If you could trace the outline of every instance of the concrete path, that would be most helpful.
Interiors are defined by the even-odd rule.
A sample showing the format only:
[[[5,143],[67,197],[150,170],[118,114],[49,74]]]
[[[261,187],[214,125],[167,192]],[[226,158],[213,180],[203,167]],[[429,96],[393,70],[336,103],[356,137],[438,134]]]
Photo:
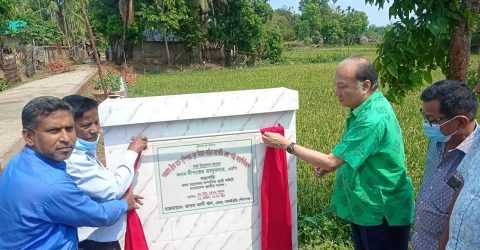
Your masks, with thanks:
[[[19,150],[23,145],[23,141],[21,133],[22,128],[21,123],[21,111],[26,103],[35,97],[47,95],[61,97],[72,94],[78,93],[82,87],[89,79],[95,75],[96,71],[96,67],[89,65],[81,65],[75,67],[73,71],[61,74],[54,75],[46,78],[26,83],[19,86],[0,93],[0,170],[5,166],[9,158]]]

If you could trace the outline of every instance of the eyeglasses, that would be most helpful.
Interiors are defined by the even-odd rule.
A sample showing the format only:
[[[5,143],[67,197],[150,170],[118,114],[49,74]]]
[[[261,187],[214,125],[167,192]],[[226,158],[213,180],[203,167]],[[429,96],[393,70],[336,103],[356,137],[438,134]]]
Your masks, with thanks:
[[[437,124],[441,127],[442,126],[451,120],[452,119],[449,119],[443,122],[443,123],[441,122],[447,118],[439,118],[434,120],[430,120],[423,110],[424,109],[420,108],[420,113],[421,113],[423,117],[425,122],[426,122],[431,126],[435,125],[433,124]]]

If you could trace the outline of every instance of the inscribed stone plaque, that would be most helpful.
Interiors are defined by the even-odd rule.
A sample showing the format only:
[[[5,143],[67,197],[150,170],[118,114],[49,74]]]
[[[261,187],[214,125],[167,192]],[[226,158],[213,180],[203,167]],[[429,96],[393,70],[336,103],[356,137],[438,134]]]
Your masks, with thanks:
[[[99,106],[100,121],[104,132],[106,161],[108,167],[117,166],[132,136],[143,135],[149,137],[149,148],[142,154],[141,167],[134,186],[134,192],[144,197],[144,205],[137,212],[141,220],[150,249],[174,250],[206,249],[210,250],[223,249],[252,249],[256,250],[261,248],[261,217],[260,190],[265,147],[260,138],[259,129],[280,124],[284,127],[286,136],[295,142],[295,113],[298,108],[298,91],[283,88],[253,90],[119,99],[108,99]],[[296,163],[294,155],[287,155],[289,192],[292,211],[292,227],[293,249],[297,249],[297,224]]]

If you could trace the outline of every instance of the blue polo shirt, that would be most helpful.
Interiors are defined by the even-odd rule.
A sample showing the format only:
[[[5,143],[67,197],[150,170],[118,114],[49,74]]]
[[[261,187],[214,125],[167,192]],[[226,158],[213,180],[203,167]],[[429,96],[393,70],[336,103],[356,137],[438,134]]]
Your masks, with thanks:
[[[127,211],[128,205],[124,200],[115,200],[102,203],[98,203],[89,198],[85,193],[78,188],[70,176],[65,171],[65,161],[52,161],[26,146],[20,153],[10,160],[0,178],[0,249],[77,249],[78,242],[77,233],[77,226],[92,226],[96,227],[110,225],[116,222],[118,218]]]

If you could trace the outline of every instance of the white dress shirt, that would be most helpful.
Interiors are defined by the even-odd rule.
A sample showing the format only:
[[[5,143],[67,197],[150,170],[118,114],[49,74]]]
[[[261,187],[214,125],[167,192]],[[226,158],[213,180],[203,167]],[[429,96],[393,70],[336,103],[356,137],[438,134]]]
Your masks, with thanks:
[[[70,158],[67,161],[67,173],[72,177],[79,188],[84,191],[93,199],[99,202],[117,199],[120,199],[128,189],[134,177],[134,165],[137,157],[137,153],[128,149],[119,162],[119,166],[115,166],[111,169],[104,167],[102,163],[96,159],[96,150],[87,150],[78,145],[77,143]],[[78,229],[79,242],[87,239],[98,242],[106,242],[117,241],[123,236],[125,229],[125,224],[126,216],[125,214],[114,224],[107,227],[92,228],[88,227],[82,227]]]

